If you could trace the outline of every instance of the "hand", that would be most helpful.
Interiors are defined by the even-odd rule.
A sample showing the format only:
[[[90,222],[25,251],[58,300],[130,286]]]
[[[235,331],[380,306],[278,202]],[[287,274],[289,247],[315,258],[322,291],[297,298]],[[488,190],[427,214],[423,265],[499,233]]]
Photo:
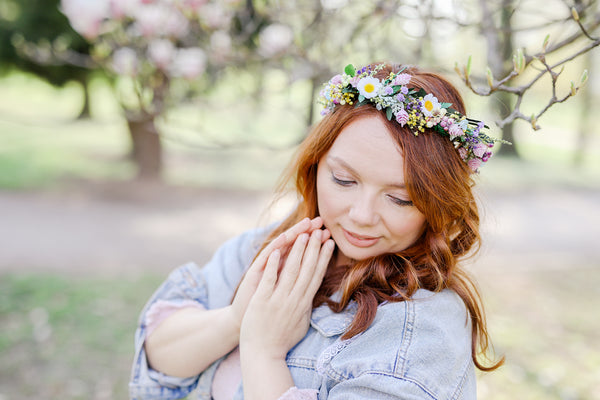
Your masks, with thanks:
[[[313,219],[305,218],[281,234],[264,248],[257,256],[254,261],[245,274],[242,281],[239,286],[237,292],[230,308],[232,317],[235,324],[240,327],[249,302],[256,290],[263,275],[263,272],[269,257],[275,250],[279,250],[280,259],[284,260],[298,236],[304,233],[310,233],[321,228],[323,223],[321,217],[317,217]],[[326,230],[322,240],[327,240],[330,233]]]
[[[310,236],[306,233],[299,235],[284,261],[284,265],[278,278],[277,272],[282,258],[281,249],[276,249],[270,254],[262,277],[254,295],[250,301],[243,319],[240,335],[240,349],[244,352],[274,359],[285,359],[287,352],[306,335],[309,325],[313,299],[321,283],[334,250],[334,242],[329,238],[329,231],[314,230]]]

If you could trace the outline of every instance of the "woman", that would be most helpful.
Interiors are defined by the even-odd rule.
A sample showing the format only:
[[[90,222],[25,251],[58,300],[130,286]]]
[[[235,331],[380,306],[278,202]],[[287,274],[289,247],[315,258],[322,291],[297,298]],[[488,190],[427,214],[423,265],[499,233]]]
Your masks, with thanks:
[[[496,369],[503,361],[487,366],[481,360],[488,347],[488,335],[478,293],[458,261],[479,245],[479,216],[472,192],[472,173],[489,159],[494,141],[482,132],[483,124],[465,118],[464,104],[457,90],[440,75],[379,63],[357,71],[351,66],[330,80],[321,93],[325,116],[302,144],[284,182],[294,180],[299,199],[297,208],[279,225],[245,233],[222,246],[202,270],[191,263],[175,270],[149,301],[142,314],[136,337],[136,353],[130,386],[131,398],[169,399],[183,397],[197,386],[200,399],[475,399],[475,368],[485,371]]]

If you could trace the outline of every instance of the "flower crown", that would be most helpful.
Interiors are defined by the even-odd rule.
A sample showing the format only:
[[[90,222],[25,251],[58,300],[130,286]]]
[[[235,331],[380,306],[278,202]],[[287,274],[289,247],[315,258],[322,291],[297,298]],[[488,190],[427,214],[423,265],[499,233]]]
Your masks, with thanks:
[[[321,114],[326,115],[332,112],[337,105],[353,104],[357,107],[369,103],[373,104],[379,110],[384,111],[388,120],[394,118],[402,127],[406,126],[417,136],[428,128],[451,140],[463,161],[475,172],[492,156],[491,149],[496,142],[510,143],[490,137],[480,131],[484,128],[489,128],[483,122],[467,118],[450,107],[452,103],[440,103],[433,94],[428,94],[422,89],[409,89],[408,85],[412,76],[404,72],[406,66],[396,73],[391,73],[383,82],[374,76],[385,66],[381,64],[374,67],[368,66],[356,71],[353,65],[349,64],[345,69],[343,74],[334,76],[324,87],[320,94],[319,102],[325,107]]]

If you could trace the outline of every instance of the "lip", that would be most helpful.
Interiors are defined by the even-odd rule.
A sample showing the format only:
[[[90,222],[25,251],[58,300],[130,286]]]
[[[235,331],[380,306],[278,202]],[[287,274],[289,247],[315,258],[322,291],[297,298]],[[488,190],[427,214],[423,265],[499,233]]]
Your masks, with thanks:
[[[347,241],[354,246],[363,248],[370,247],[376,244],[380,239],[380,237],[376,237],[361,235],[345,230],[347,229],[341,228]]]

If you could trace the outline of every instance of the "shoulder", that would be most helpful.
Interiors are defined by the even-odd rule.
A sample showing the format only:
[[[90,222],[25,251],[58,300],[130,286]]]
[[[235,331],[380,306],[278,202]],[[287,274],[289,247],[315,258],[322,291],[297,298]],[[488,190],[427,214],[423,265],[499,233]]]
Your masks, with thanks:
[[[462,301],[454,292],[447,290],[437,293],[420,289],[410,301],[380,304],[373,323],[366,331],[354,338],[332,363],[332,367],[339,372],[339,377],[376,376],[387,381],[398,380],[410,385],[436,399],[461,398],[460,394],[463,390],[474,392],[474,371],[471,359],[471,329],[466,309]]]

